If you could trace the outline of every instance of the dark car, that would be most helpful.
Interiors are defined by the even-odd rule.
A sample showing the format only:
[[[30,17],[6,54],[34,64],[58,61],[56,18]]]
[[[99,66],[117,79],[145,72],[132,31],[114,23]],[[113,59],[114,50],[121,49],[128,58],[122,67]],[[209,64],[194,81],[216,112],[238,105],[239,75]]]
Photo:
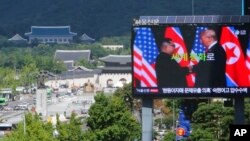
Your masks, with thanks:
[[[21,110],[21,107],[19,106],[14,106],[13,110]]]
[[[81,109],[81,114],[88,114],[88,109]]]

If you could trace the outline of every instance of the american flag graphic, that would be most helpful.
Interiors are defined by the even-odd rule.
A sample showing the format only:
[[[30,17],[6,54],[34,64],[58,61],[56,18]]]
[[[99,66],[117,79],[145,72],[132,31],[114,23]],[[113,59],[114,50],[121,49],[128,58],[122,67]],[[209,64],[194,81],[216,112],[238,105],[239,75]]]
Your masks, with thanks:
[[[199,56],[197,55],[205,53],[205,48],[202,44],[200,40],[200,36],[201,32],[207,29],[207,27],[197,27],[196,32],[195,39],[192,50],[191,49],[190,59],[191,57],[190,64],[192,65],[196,65],[199,61]]]
[[[141,87],[157,87],[157,80],[156,76],[155,67],[156,58],[158,54],[158,50],[151,28],[145,27],[141,27],[135,29],[136,34],[134,42],[133,53],[134,65],[133,67],[134,71],[134,75],[140,82]]]

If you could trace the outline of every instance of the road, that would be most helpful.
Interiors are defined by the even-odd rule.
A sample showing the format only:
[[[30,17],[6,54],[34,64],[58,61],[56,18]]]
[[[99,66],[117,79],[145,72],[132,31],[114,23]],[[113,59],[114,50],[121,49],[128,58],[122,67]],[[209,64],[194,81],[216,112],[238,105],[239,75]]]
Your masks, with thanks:
[[[58,98],[54,96],[56,95],[52,95],[52,99],[50,104],[47,105],[47,116],[53,116],[57,114],[64,114],[66,111],[66,117],[70,117],[70,116],[73,111],[78,114],[81,114],[81,109],[83,109],[86,107],[90,107],[91,104],[90,103],[86,103],[74,104],[73,101],[76,101],[82,99],[80,95],[67,96],[66,94],[63,98]],[[17,123],[23,120],[24,111],[9,111],[7,112],[1,112],[0,114],[0,118],[6,120],[6,122],[11,123]],[[31,96],[30,98],[24,99],[20,101],[18,101],[10,102],[9,105],[10,107],[14,107],[14,106],[19,104],[25,102],[33,103],[33,99]]]
[[[4,121],[2,122],[16,123],[22,120],[21,117],[22,114],[23,116],[24,111],[14,111],[13,108],[15,106],[25,102],[30,103],[34,102],[33,101],[32,95],[22,95],[21,98],[21,100],[14,101],[8,102],[8,106],[6,107],[10,107],[13,109],[9,111],[7,111],[1,110],[0,113],[0,120]],[[13,118],[14,117],[16,118]]]

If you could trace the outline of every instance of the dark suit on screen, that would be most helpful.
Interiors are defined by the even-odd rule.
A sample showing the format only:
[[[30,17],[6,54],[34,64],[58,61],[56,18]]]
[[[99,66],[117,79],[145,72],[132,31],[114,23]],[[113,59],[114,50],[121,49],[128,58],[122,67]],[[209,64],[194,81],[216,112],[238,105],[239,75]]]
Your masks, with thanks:
[[[179,87],[186,87],[186,81],[185,76],[188,72],[188,69],[186,68],[181,68],[177,62],[173,59],[172,58],[171,60],[172,56],[165,53],[161,52],[158,56],[156,60],[156,73],[158,82],[158,86],[162,88],[167,87],[174,87],[172,88]]]
[[[206,60],[204,61],[200,60],[200,62],[196,65],[194,66],[193,70],[196,74],[195,80],[196,78],[195,86],[198,87],[225,87],[226,85],[225,71],[226,63],[226,55],[224,50],[217,42],[216,44],[212,46],[209,50],[206,51]],[[214,54],[214,60],[208,60],[209,58],[208,54]]]

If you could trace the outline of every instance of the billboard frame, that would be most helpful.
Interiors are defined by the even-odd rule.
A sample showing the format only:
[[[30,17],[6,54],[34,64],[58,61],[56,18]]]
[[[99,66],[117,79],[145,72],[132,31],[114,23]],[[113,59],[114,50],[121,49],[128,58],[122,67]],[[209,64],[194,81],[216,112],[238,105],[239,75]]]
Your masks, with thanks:
[[[142,26],[145,27],[159,26],[174,25],[191,25],[195,26],[196,25],[215,25],[213,24],[222,25],[239,25],[250,24],[250,16],[239,16],[235,15],[231,16],[224,16],[208,15],[202,16],[203,15],[199,16],[142,16],[139,18],[134,20],[133,26],[132,26],[131,30],[133,33],[133,28]],[[248,92],[245,94],[235,93],[237,94],[229,93],[218,94],[212,93],[207,94],[197,93],[192,93],[186,94],[188,93],[176,94],[169,94],[147,93],[143,93],[139,94],[135,92],[136,87],[132,86],[133,88],[132,87],[133,96],[139,98],[167,98],[165,97],[173,98],[178,97],[189,98],[196,97],[200,98],[221,97],[233,98],[238,97],[250,97],[250,87],[247,88]],[[135,34],[132,34],[131,41],[131,51],[132,55],[131,56],[132,64],[134,63],[133,52],[133,39],[135,38]],[[136,83],[135,82],[134,75],[134,68],[132,65],[132,84]],[[183,88],[187,88],[189,87],[185,87]],[[241,87],[236,87],[239,88]]]

